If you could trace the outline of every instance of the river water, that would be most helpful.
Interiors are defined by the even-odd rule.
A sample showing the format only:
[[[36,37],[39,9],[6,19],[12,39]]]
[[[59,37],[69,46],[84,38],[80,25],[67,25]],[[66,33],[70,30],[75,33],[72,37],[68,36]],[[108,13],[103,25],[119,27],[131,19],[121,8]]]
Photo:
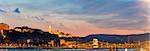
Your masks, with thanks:
[[[54,50],[54,49],[0,49],[0,51],[109,51],[108,49],[92,49],[92,50],[85,50],[85,49],[56,49]],[[126,51],[124,49],[118,49],[117,51]],[[134,49],[128,49],[128,51],[136,51]],[[116,51],[116,50],[115,50]]]

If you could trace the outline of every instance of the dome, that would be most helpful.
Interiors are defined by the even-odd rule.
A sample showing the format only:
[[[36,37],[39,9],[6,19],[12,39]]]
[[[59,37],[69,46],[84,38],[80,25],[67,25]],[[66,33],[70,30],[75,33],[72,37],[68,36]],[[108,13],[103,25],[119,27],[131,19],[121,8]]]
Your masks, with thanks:
[[[9,30],[9,25],[8,25],[4,23],[0,23],[0,30]]]

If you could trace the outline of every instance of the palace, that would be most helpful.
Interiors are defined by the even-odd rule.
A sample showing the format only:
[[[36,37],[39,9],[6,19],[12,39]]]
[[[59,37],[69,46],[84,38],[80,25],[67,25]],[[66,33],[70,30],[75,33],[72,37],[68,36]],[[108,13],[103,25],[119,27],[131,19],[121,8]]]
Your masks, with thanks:
[[[49,33],[58,35],[60,37],[72,37],[72,35],[67,33],[66,35],[64,32],[60,32],[59,30],[55,31],[53,30],[51,25],[48,26],[48,31]]]

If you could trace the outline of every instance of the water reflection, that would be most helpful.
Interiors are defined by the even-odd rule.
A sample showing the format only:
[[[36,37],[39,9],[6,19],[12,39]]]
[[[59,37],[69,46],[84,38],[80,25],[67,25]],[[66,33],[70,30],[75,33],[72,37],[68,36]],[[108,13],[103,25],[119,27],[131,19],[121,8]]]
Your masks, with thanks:
[[[81,49],[52,49],[54,50],[50,49],[0,49],[0,51],[109,51],[109,49],[93,49],[89,50]],[[125,49],[114,49],[114,51],[125,51]],[[135,51],[135,49],[128,49],[128,51]]]

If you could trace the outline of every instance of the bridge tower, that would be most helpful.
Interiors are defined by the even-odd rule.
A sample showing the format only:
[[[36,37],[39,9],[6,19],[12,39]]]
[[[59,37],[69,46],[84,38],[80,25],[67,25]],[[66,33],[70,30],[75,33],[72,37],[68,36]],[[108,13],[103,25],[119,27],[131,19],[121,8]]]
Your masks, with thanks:
[[[127,47],[126,49],[125,47],[125,51],[128,51]]]
[[[94,38],[93,41],[93,45],[92,43],[93,47],[94,48],[99,48],[99,46],[98,39]]]

